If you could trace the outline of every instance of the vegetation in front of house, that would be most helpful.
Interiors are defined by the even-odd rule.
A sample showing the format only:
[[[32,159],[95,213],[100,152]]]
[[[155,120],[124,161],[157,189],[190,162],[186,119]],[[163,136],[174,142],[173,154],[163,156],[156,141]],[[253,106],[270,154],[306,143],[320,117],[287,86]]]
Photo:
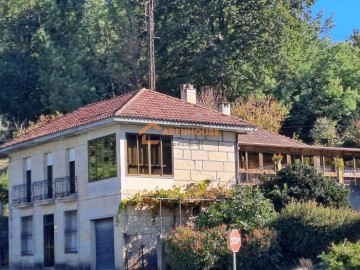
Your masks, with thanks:
[[[202,230],[196,230],[190,227],[181,226],[173,229],[170,233],[171,237],[167,237],[165,241],[165,248],[166,260],[173,270],[194,269],[212,269],[229,263],[231,258],[229,253],[227,240],[228,232],[225,225],[221,225],[213,228],[205,228]]]
[[[318,256],[324,251],[327,251],[331,243],[339,243],[346,239],[350,241],[356,241],[360,239],[360,213],[348,208],[342,208],[324,207],[313,201],[307,202],[292,202],[287,205],[272,224],[272,226],[278,233],[284,257],[292,261],[296,261],[302,258],[308,258],[316,261]]]
[[[163,206],[169,209],[177,209],[181,199],[181,203],[184,207],[191,206],[204,206],[208,205],[219,198],[227,198],[233,196],[233,190],[231,189],[220,186],[210,186],[211,182],[210,180],[204,180],[202,181],[182,186],[175,186],[171,189],[166,190],[164,189],[159,189],[151,191],[144,190],[137,193],[132,197],[123,199],[120,204],[118,210],[118,214],[122,214],[127,206],[134,206],[140,208],[144,207],[155,214],[158,212],[159,201],[160,198],[168,198],[162,201],[162,206]]]
[[[356,270],[360,269],[360,241],[353,243],[346,241],[342,243],[338,244],[332,244],[330,249],[327,253],[323,252],[320,256],[324,266],[328,270]]]
[[[195,224],[197,229],[215,227],[224,224],[229,228],[236,228],[245,233],[249,233],[255,229],[264,227],[276,216],[271,201],[265,198],[259,189],[248,186],[236,186],[231,189],[233,189],[232,196],[219,198],[213,203],[203,212],[196,218]]]
[[[289,166],[279,171],[276,176],[267,175],[263,177],[263,182],[260,187],[266,197],[272,200],[276,210],[281,211],[290,201],[309,201],[313,200],[325,206],[338,207],[350,207],[349,201],[350,189],[340,185],[334,184],[314,168],[305,164],[298,164],[289,165]]]
[[[134,206],[157,213],[160,197],[174,198],[174,200],[163,200],[163,206],[177,211],[179,202],[178,198],[182,198],[182,204],[184,208],[196,205],[202,206],[203,211],[190,223],[185,226],[177,227],[164,239],[166,260],[172,269],[228,269],[231,265],[231,252],[228,246],[228,237],[229,229],[234,228],[239,229],[242,234],[242,247],[237,257],[239,269],[262,269],[267,270],[288,269],[299,262],[303,265],[309,265],[320,262],[320,258],[330,267],[330,261],[336,266],[339,260],[346,265],[351,265],[346,258],[333,254],[335,249],[332,243],[336,245],[347,239],[353,244],[360,240],[360,213],[352,210],[347,203],[348,190],[330,182],[308,166],[298,164],[279,171],[279,178],[272,179],[278,183],[288,184],[288,189],[281,190],[287,195],[286,200],[280,200],[281,211],[277,213],[274,209],[275,200],[268,195],[271,190],[268,186],[260,188],[247,186],[223,187],[210,185],[210,181],[202,181],[196,184],[180,187],[174,187],[170,190],[144,191],[137,194],[132,198],[123,201],[119,208],[119,214],[123,212],[127,206]],[[211,198],[210,202],[191,201],[191,198]],[[307,196],[301,197],[295,197],[302,193]]]

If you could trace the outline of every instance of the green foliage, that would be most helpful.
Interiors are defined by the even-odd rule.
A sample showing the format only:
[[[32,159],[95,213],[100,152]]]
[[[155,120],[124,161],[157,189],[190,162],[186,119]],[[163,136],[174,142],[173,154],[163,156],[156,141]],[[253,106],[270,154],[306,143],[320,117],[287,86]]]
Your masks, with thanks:
[[[347,208],[335,208],[319,206],[316,202],[308,202],[304,203],[296,202],[292,202],[285,208],[273,223],[273,226],[278,232],[284,258],[296,261],[302,257],[311,259],[316,261],[318,255],[327,250],[332,242],[338,243],[344,240],[345,238],[351,241],[356,241],[360,240],[360,213]]]
[[[8,171],[6,170],[0,174],[0,201],[4,203],[8,203],[8,191],[9,193],[8,186]]]
[[[265,198],[259,189],[247,186],[236,186],[232,195],[228,197],[218,197],[216,202],[210,205],[207,210],[201,213],[197,218],[195,222],[197,228],[201,229],[203,227],[215,227],[225,223],[229,227],[238,229],[245,233],[249,233],[254,229],[263,227],[276,216],[273,207],[273,206],[269,200]]]
[[[193,183],[182,186],[175,186],[171,189],[166,190],[162,189],[151,191],[144,190],[137,193],[131,198],[123,199],[119,205],[118,211],[118,215],[124,212],[127,206],[131,205],[140,208],[144,208],[151,211],[155,214],[157,213],[159,204],[159,198],[169,198],[162,201],[162,206],[163,206],[169,209],[176,209],[179,205],[179,201],[185,207],[199,205],[207,206],[208,205],[219,197],[231,197],[234,192],[230,189],[219,186],[215,187],[209,187],[210,181],[208,180],[204,180],[197,183]],[[193,200],[191,199],[206,199],[204,200]]]
[[[280,269],[282,256],[280,246],[278,242],[279,240],[276,231],[266,228],[261,230],[257,229],[252,232],[246,237],[240,252],[237,254],[237,258],[239,266],[239,269],[251,270],[255,269],[270,270]]]
[[[224,262],[223,266],[230,264],[230,251],[228,248],[228,233],[226,230],[226,226],[220,226],[214,228],[197,231],[188,227],[176,227],[165,240],[165,252],[166,260],[173,270],[179,270],[192,269],[196,270],[205,269],[214,269],[219,263]],[[216,268],[220,270],[224,268]]]
[[[165,251],[166,259],[172,269],[178,270],[193,269],[230,269],[231,263],[231,252],[228,246],[228,238],[229,232],[224,225],[212,228],[205,228],[198,230],[188,227],[178,227],[173,230],[165,240]],[[237,255],[237,262],[239,269],[251,270],[256,269],[271,270],[280,269],[280,263],[281,255],[276,232],[266,228],[262,230],[255,230],[247,236],[243,236],[243,240],[241,250]]]
[[[332,245],[328,253],[323,253],[319,256],[324,264],[325,269],[330,270],[356,270],[360,269],[360,241],[356,243],[351,243],[346,241],[337,245],[333,244]]]
[[[315,144],[327,146],[338,146],[342,144],[342,143],[337,133],[336,121],[334,121],[330,120],[325,117],[322,117],[317,119],[313,127],[310,132],[310,135],[314,141]]]
[[[349,201],[350,189],[333,183],[314,168],[304,164],[293,164],[279,171],[277,176],[265,176],[260,187],[265,197],[271,200],[274,204],[276,210],[279,211],[285,207],[285,205],[293,200],[298,201],[304,201],[315,200],[316,202],[325,206],[340,207],[349,207]]]

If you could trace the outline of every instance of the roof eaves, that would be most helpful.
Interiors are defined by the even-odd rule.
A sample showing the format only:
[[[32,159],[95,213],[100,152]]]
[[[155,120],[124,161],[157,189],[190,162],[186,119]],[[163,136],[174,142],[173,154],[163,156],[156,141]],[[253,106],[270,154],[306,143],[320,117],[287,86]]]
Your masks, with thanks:
[[[235,131],[246,132],[254,131],[256,127],[252,126],[238,125],[230,125],[214,123],[198,122],[182,121],[163,119],[158,119],[141,117],[121,116],[116,116],[114,119],[119,122],[133,123],[140,124],[146,124],[154,122],[160,125],[169,126],[179,126],[192,127],[215,128],[219,128],[219,129]]]

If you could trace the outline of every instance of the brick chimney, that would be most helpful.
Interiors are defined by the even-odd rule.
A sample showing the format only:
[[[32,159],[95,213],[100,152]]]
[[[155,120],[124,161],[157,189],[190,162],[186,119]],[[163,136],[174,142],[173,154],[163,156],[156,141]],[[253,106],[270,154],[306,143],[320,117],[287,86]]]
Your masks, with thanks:
[[[181,99],[190,103],[196,104],[196,90],[192,84],[182,84],[180,88],[181,92]]]
[[[219,104],[219,111],[224,114],[227,115],[231,116],[231,107],[230,103],[226,102],[223,102]]]

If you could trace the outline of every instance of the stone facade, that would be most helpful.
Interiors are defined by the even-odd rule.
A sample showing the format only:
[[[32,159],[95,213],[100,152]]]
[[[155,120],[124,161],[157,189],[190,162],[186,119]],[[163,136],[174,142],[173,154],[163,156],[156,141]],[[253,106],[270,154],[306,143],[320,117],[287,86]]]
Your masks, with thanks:
[[[174,139],[174,166],[175,164],[174,176],[175,182],[178,184],[184,183],[188,181],[197,181],[207,179],[220,182],[226,182],[236,175],[236,155],[237,151],[236,144],[236,134],[228,132],[220,132],[220,135],[216,136],[179,136]]]
[[[115,269],[124,269],[125,265],[129,260],[127,250],[131,249],[132,241],[140,244],[139,235],[150,234],[146,248],[151,254],[151,247],[158,244],[159,223],[153,222],[153,217],[135,210],[130,210],[120,217],[121,221],[118,225],[115,221],[118,207],[121,200],[143,189],[152,190],[159,188],[169,189],[176,184],[180,184],[207,179],[223,182],[229,181],[237,173],[237,149],[235,132],[222,132],[217,136],[174,136],[173,143],[173,176],[159,177],[132,176],[127,174],[126,133],[138,133],[143,126],[139,125],[128,125],[115,123],[99,129],[87,130],[70,137],[64,138],[10,153],[10,160],[9,174],[10,182],[10,207],[9,230],[10,246],[9,253],[11,269],[24,269],[28,267],[34,269],[42,269],[44,258],[44,248],[43,215],[54,214],[55,269],[96,269],[95,224],[97,220],[114,217],[114,231]],[[69,149],[75,149],[75,168],[77,179],[77,197],[67,201],[58,199],[45,203],[31,203],[20,207],[12,204],[12,190],[14,186],[25,183],[25,159],[30,157],[32,166],[32,182],[44,180],[46,176],[46,154],[53,153],[53,178],[68,176]],[[116,133],[117,176],[112,178],[93,182],[88,182],[88,141],[97,138]],[[77,253],[64,253],[64,211],[77,210]],[[20,251],[21,241],[21,218],[25,216],[33,216],[33,255],[27,256],[22,256]],[[179,222],[178,217],[172,213],[164,213],[163,223],[165,231]],[[159,134],[160,130],[148,133]]]

